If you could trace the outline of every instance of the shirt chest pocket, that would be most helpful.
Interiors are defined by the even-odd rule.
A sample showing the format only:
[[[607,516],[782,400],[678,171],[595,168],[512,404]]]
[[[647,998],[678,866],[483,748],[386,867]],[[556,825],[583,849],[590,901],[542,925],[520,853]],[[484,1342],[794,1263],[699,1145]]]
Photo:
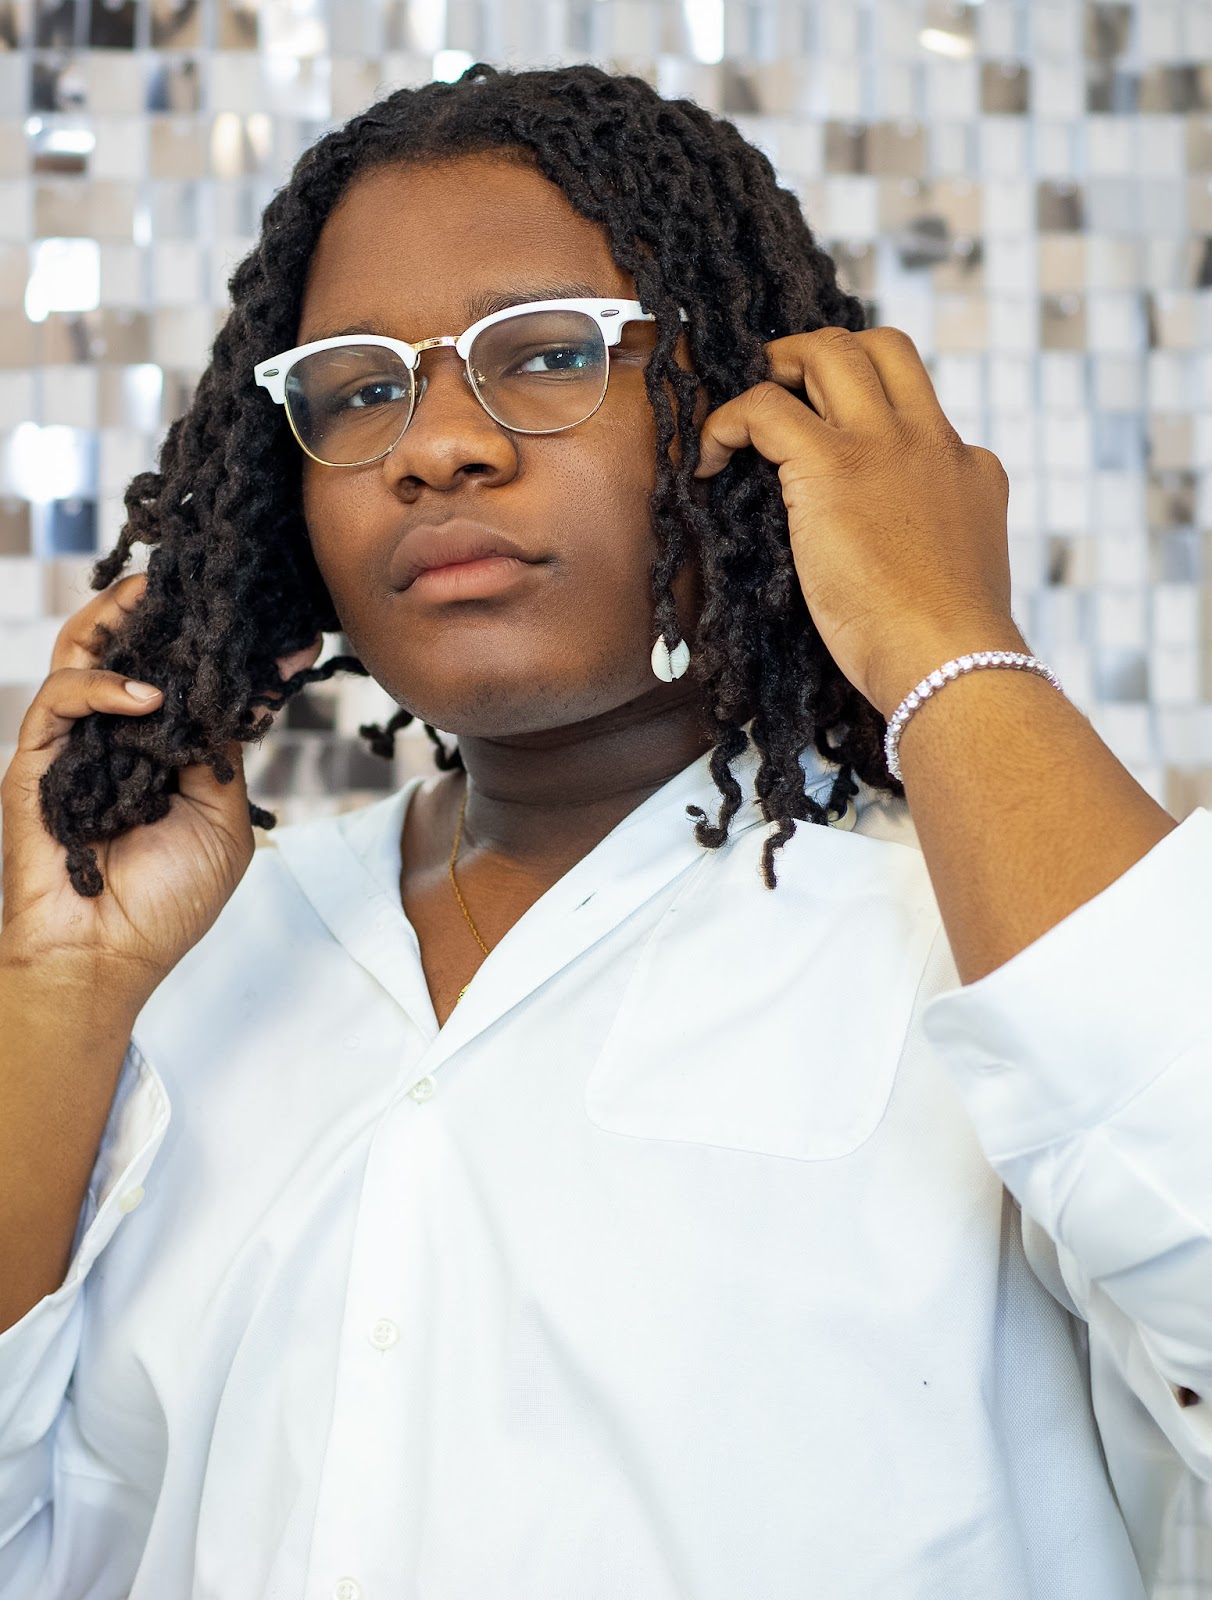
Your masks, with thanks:
[[[870,1138],[887,1107],[919,983],[940,920],[922,855],[906,846],[803,824],[777,861],[779,884],[772,892],[764,887],[756,869],[764,829],[743,836],[719,855],[709,854],[645,942],[585,1086],[586,1113],[604,1131],[633,1137],[704,1144],[808,1161],[844,1157]]]

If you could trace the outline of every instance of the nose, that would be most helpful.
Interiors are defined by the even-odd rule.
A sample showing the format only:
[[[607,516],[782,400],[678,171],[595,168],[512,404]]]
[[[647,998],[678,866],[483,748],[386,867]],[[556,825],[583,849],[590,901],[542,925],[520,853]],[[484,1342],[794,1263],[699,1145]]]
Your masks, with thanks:
[[[409,425],[384,460],[384,470],[395,493],[412,497],[424,486],[447,490],[472,477],[482,477],[488,484],[508,481],[518,470],[517,446],[514,438],[487,413],[473,390],[462,358],[452,349],[423,349],[416,372],[417,395]]]

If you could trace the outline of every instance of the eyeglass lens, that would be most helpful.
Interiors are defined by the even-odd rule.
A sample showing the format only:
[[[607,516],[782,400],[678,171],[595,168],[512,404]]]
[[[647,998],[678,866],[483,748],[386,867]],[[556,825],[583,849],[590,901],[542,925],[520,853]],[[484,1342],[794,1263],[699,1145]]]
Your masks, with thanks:
[[[473,386],[488,412],[504,427],[521,432],[549,432],[571,427],[590,416],[604,397],[608,372],[607,349],[598,320],[579,310],[524,312],[490,325],[474,339],[468,356]],[[382,346],[351,344],[311,353],[292,365],[286,380],[286,403],[292,425],[305,449],[323,463],[355,466],[378,459],[392,450],[411,418],[416,373],[394,352]]]

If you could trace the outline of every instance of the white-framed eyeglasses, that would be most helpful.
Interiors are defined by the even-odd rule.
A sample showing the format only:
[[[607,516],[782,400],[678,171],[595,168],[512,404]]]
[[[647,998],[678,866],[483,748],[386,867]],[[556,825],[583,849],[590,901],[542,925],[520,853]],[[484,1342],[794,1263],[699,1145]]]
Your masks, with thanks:
[[[437,346],[453,346],[464,362],[469,384],[489,415],[509,431],[530,434],[555,433],[575,426],[595,413],[606,395],[610,354],[627,322],[656,320],[635,300],[573,298],[529,302],[487,315],[458,335],[437,336],[413,343],[377,335],[353,334],[318,340],[272,357],[254,366],[255,380],[280,404],[302,449],[316,461],[333,466],[363,465],[389,455],[411,421],[418,399],[418,372],[421,352]]]

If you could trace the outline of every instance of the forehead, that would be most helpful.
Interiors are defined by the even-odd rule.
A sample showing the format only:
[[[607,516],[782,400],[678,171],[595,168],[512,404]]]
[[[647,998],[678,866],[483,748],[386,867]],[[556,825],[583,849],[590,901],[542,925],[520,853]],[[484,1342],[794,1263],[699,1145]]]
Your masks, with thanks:
[[[421,338],[467,327],[486,295],[536,290],[535,298],[552,297],[565,285],[578,284],[588,294],[632,297],[634,281],[613,262],[603,228],[578,214],[559,188],[526,162],[493,153],[379,168],[356,179],[325,223],[309,267],[299,328],[300,340],[316,338],[346,326],[379,324],[399,338]]]

